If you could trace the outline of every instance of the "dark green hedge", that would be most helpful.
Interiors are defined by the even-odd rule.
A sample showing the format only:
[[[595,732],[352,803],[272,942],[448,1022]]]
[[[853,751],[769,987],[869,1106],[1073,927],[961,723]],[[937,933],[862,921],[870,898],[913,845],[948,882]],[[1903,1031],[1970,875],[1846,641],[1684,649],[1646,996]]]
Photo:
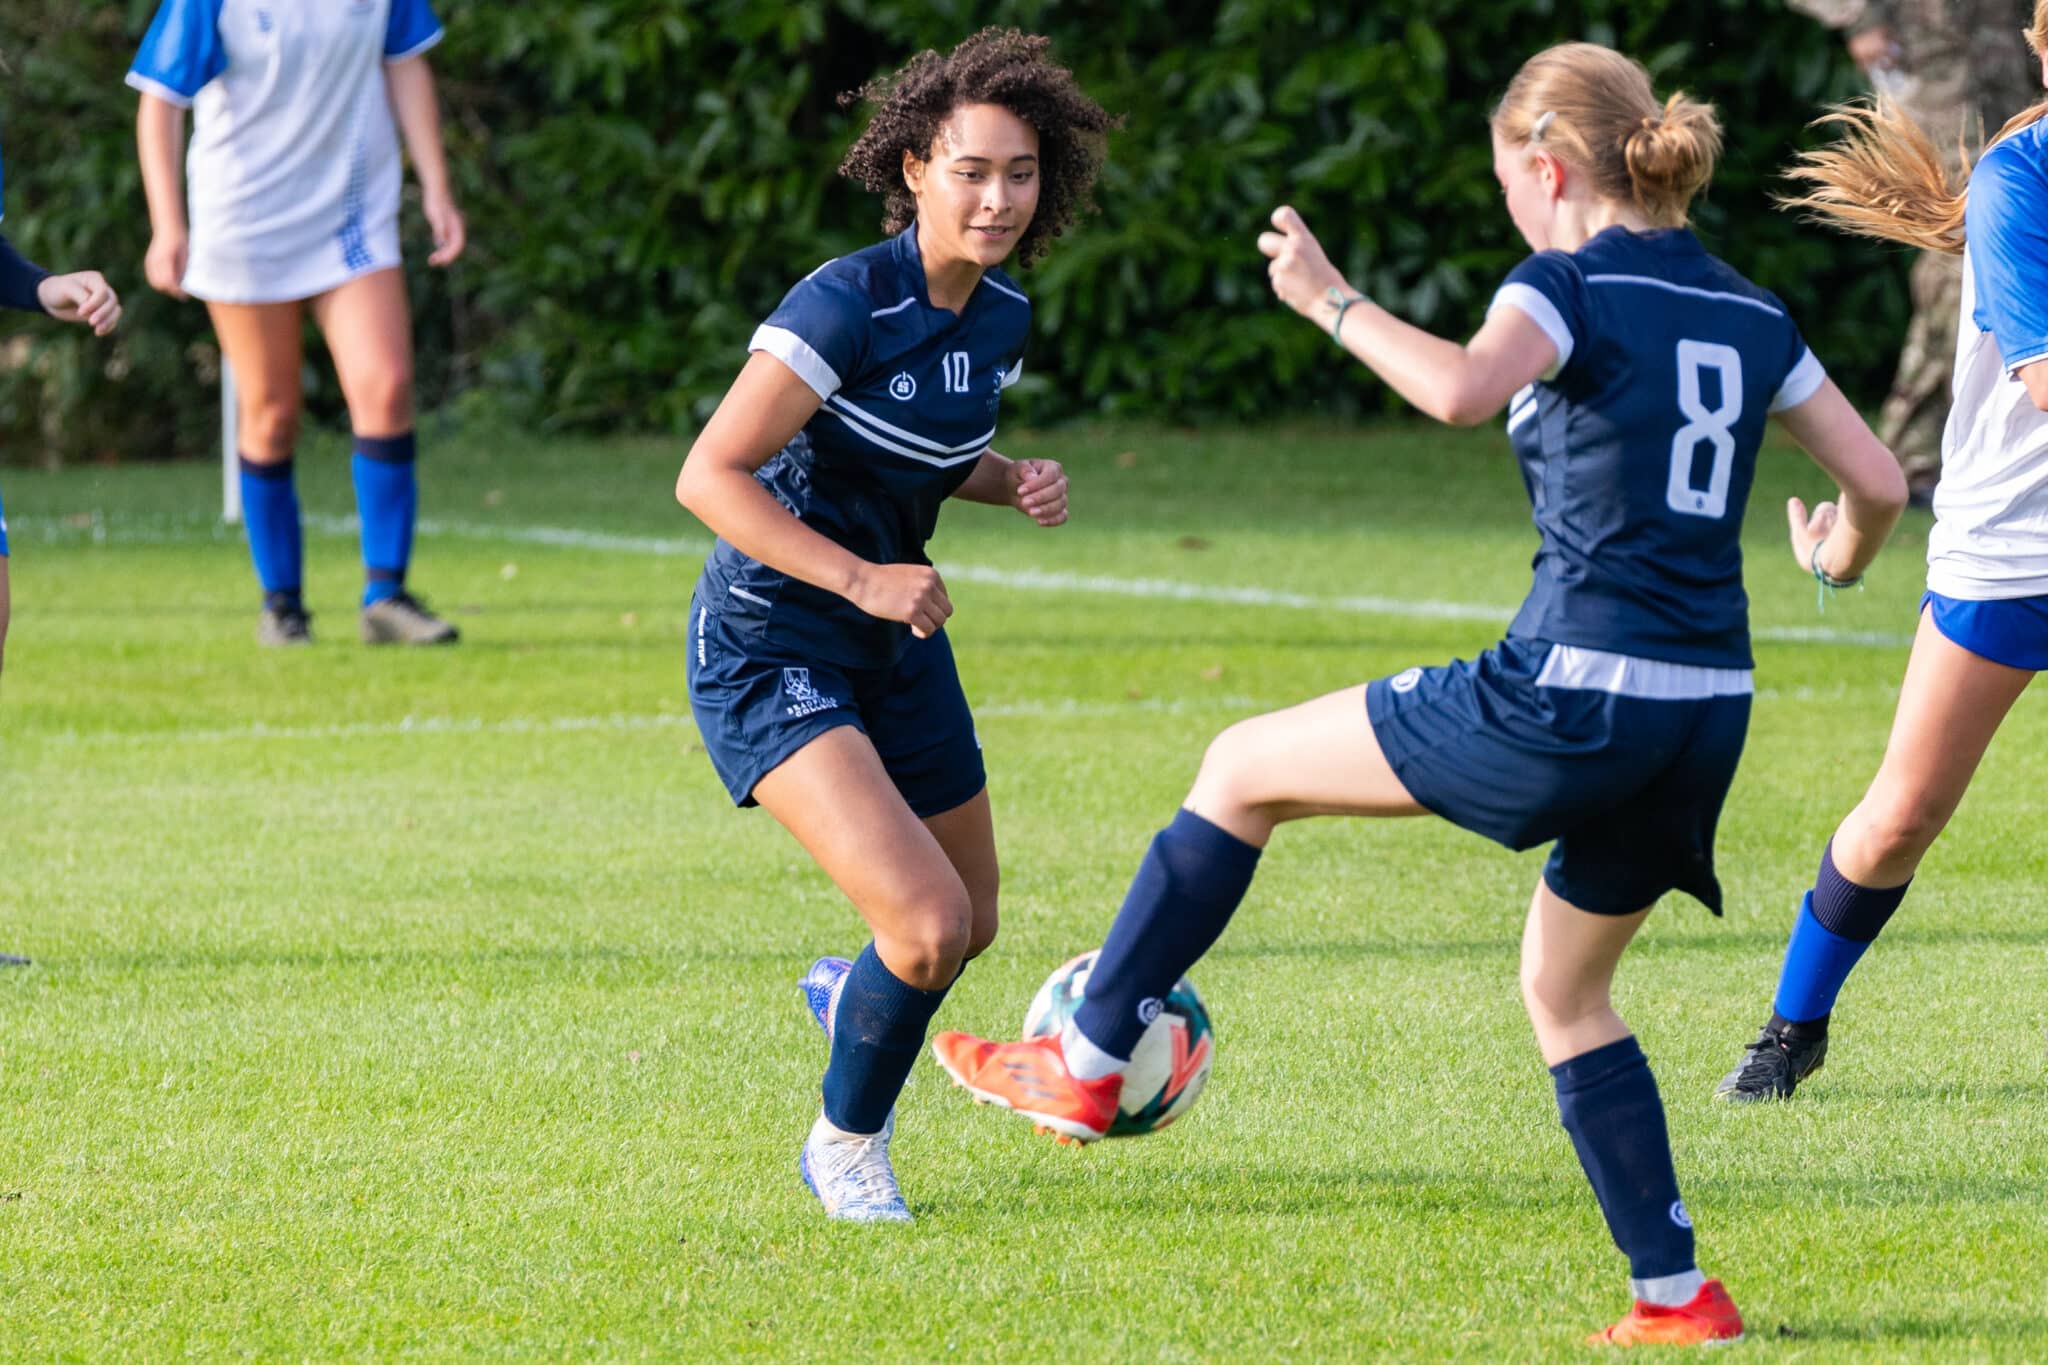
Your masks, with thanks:
[[[473,247],[454,272],[412,271],[421,329],[423,398],[543,426],[683,429],[703,416],[734,372],[751,325],[816,262],[873,240],[880,205],[833,174],[855,124],[833,97],[923,45],[946,45],[985,21],[1050,32],[1093,94],[1127,116],[1099,195],[1102,207],[1022,279],[1039,304],[1029,386],[1016,396],[1036,421],[1099,411],[1177,418],[1382,408],[1385,391],[1332,365],[1327,342],[1270,303],[1252,241],[1267,210],[1284,199],[1300,207],[1356,282],[1418,322],[1454,333],[1473,327],[1495,281],[1520,253],[1491,177],[1484,113],[1522,56],[1553,41],[1582,36],[1619,45],[1724,111],[1729,155],[1698,220],[1709,246],[1788,299],[1829,366],[1865,399],[1880,395],[1904,314],[1902,259],[1799,224],[1767,207],[1767,191],[1818,105],[1855,89],[1836,38],[1770,0],[1407,0],[1342,7],[1311,0],[965,4],[959,0],[534,0],[439,0],[451,38],[435,55]],[[8,326],[15,361],[0,378],[0,438],[13,458],[191,453],[213,439],[215,360],[201,309],[155,297],[139,278],[146,226],[132,146],[133,95],[119,81],[152,4],[0,0],[8,232],[38,260],[106,268],[131,304],[119,341],[110,347],[49,325]],[[331,381],[313,394],[316,411],[337,412]],[[415,262],[424,256],[416,214],[406,227]]]

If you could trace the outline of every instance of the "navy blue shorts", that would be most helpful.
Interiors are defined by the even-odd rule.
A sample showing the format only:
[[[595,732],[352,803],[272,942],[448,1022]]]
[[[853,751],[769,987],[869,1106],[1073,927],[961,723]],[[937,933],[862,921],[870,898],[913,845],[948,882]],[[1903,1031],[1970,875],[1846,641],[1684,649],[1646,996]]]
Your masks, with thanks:
[[[853,726],[866,734],[905,801],[920,819],[963,805],[984,788],[986,775],[970,712],[944,630],[924,640],[913,637],[897,662],[888,668],[860,669],[778,652],[772,642],[733,630],[693,599],[688,677],[689,698],[701,738],[716,772],[738,806],[752,806],[754,785],[801,747],[837,725]]]
[[[1923,598],[1923,607],[1932,613],[1933,623],[1945,638],[1979,657],[2014,668],[2035,672],[2048,671],[2048,597],[1989,600],[1962,600],[1928,591]]]
[[[1553,893],[1593,914],[1625,915],[1645,909],[1670,890],[1684,890],[1719,915],[1723,904],[1712,857],[1717,821],[1744,745],[1751,702],[1746,671],[1693,669],[1567,649],[1558,658],[1592,667],[1545,670],[1557,645],[1511,638],[1473,660],[1407,672],[1367,684],[1367,714],[1383,753],[1412,796],[1433,813],[1518,851],[1555,840],[1544,876]],[[1655,695],[1623,695],[1603,688],[1639,688],[1641,673],[1657,684],[1684,675],[1664,693],[1687,691],[1701,676],[1713,675],[1731,694],[1666,699]],[[1623,663],[1636,670],[1622,680]]]

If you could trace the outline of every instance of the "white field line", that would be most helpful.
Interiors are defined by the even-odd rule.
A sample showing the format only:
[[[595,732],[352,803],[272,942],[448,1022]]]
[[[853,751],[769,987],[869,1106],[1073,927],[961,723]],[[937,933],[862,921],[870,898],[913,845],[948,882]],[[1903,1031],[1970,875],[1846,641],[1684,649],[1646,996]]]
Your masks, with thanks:
[[[1513,605],[1355,595],[1321,595],[1257,586],[1214,585],[1175,580],[1013,569],[950,562],[937,565],[945,579],[1012,589],[1443,621],[1462,620],[1498,622],[1503,628],[1516,612]],[[506,526],[423,518],[418,525],[419,535],[666,557],[697,557],[710,550],[702,539],[637,536],[549,526]],[[231,534],[214,522],[210,527],[168,521],[110,530],[97,512],[88,523],[19,517],[17,536],[39,533],[46,539],[82,534],[96,544],[146,544],[225,539]],[[1842,630],[1824,626],[1759,626],[1751,631],[1757,641],[1895,648],[1912,644],[1910,633]],[[324,534],[353,536],[357,530],[356,518],[307,514],[306,528]]]
[[[695,732],[692,716],[680,712],[535,718],[515,717],[491,720],[480,717],[408,716],[396,721],[297,726],[256,723],[247,726],[204,730],[123,732],[65,731],[25,738],[33,742],[72,746],[138,748],[172,745],[213,745],[299,741],[325,741],[453,735],[539,735],[589,733],[613,734],[670,730]],[[1252,699],[1236,695],[1196,701],[1145,699],[1103,704],[1075,701],[997,703],[973,708],[976,721],[995,719],[1117,718],[1140,714],[1168,716],[1252,711],[1258,704]]]

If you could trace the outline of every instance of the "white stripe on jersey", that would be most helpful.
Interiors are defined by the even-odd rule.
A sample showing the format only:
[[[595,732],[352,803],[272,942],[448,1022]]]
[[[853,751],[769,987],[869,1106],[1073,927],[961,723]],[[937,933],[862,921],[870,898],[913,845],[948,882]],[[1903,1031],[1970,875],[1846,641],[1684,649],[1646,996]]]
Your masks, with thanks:
[[[975,460],[988,448],[988,440],[993,434],[994,428],[977,443],[969,443],[974,447],[964,453],[947,456],[927,454],[898,443],[863,426],[857,418],[834,407],[826,407],[824,411],[844,422],[849,428],[873,444],[896,454],[937,467],[944,468]]]
[[[871,318],[879,318],[895,314],[913,306],[916,302],[914,295],[905,298],[895,305],[872,311]]]
[[[1029,305],[1029,299],[1019,291],[1007,287],[995,280],[984,274],[981,281],[998,291]]]
[[[1023,370],[1023,362],[1021,358],[1002,376],[1001,387],[1005,389],[1014,385],[1022,378]]]
[[[821,401],[829,399],[840,387],[841,381],[835,370],[802,338],[792,331],[763,324],[757,328],[748,346],[749,352],[764,352],[783,362],[817,393]]]
[[[1813,396],[1827,380],[1826,372],[1810,349],[1806,349],[1793,369],[1786,377],[1769,406],[1768,412],[1776,413],[1798,406]]]
[[[1718,668],[1647,659],[1572,645],[1553,644],[1536,681],[1536,686],[1589,691],[1654,700],[1692,700],[1753,694],[1752,670]]]
[[[971,449],[977,451],[986,448],[994,433],[994,427],[979,437],[957,445],[948,446],[896,426],[851,403],[842,396],[835,395],[828,402],[828,407],[839,410],[838,415],[848,416],[850,425],[863,424],[934,453],[945,455],[957,454]]]
[[[1732,302],[1755,308],[1777,317],[1784,317],[1782,311],[1762,301],[1731,292],[1711,290],[1678,284],[1652,277],[1618,274],[1598,274],[1585,277],[1587,284],[1622,284],[1648,286],[1683,294]]]
[[[1511,282],[1500,287],[1488,309],[1488,314],[1501,306],[1510,306],[1523,313],[1552,341],[1557,353],[1555,364],[1541,377],[1546,380],[1555,378],[1567,364],[1574,350],[1574,337],[1554,304],[1534,287],[1520,282]]]

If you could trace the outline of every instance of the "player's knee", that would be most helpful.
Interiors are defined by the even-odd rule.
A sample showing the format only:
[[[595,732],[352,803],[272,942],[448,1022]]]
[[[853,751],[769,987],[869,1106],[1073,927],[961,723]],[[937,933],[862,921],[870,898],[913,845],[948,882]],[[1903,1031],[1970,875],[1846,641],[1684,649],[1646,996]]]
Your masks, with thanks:
[[[381,362],[366,374],[357,377],[349,395],[351,418],[358,430],[383,435],[400,433],[411,427],[413,419],[412,406],[413,375],[411,365],[399,360]]]
[[[1204,755],[1195,785],[1197,793],[1232,807],[1249,808],[1257,804],[1252,782],[1257,769],[1254,734],[1249,722],[1240,722],[1225,729],[1211,741]]]
[[[1522,998],[1531,1021],[1540,1029],[1547,1025],[1568,1025],[1609,1006],[1607,982],[1561,969],[1552,963],[1539,965],[1523,962],[1520,978]]]
[[[998,934],[998,923],[991,904],[990,911],[986,916],[977,914],[969,932],[966,949],[963,956],[963,962],[979,957],[991,947]]]
[[[901,926],[893,934],[892,966],[900,964],[899,974],[909,985],[935,991],[950,984],[970,954],[975,925],[971,901],[964,886],[955,883],[953,887],[924,892],[908,907]]]
[[[1920,792],[1901,792],[1894,796],[1875,794],[1862,811],[1867,855],[1879,861],[1889,862],[1902,858],[1916,858],[1925,853],[1946,826],[1952,809],[1947,804]]]
[[[280,460],[291,454],[297,442],[300,428],[300,410],[297,401],[262,398],[245,405],[241,413],[241,429],[237,435],[242,454],[259,461]]]

